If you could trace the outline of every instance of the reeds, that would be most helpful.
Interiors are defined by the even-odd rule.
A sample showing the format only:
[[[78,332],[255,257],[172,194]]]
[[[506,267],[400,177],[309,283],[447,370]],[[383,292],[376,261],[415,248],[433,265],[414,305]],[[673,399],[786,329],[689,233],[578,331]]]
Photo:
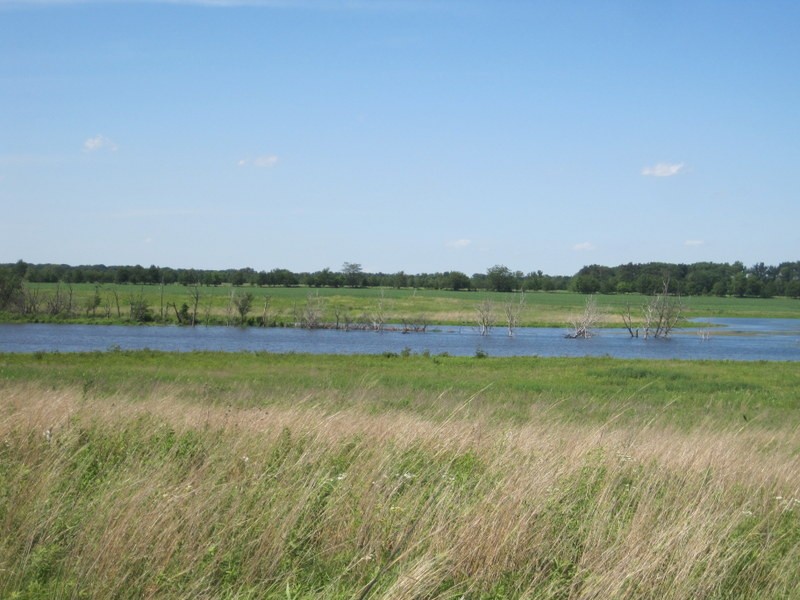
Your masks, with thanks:
[[[391,411],[374,412],[366,397],[335,413],[317,401],[290,406],[236,409],[193,402],[179,386],[155,388],[147,399],[94,398],[77,389],[48,389],[22,383],[5,386],[0,417],[0,597],[39,598],[462,598],[800,598],[800,458],[797,429],[719,428],[712,420],[686,432],[660,426],[568,423],[542,411],[525,424],[502,424],[459,409],[436,418]]]

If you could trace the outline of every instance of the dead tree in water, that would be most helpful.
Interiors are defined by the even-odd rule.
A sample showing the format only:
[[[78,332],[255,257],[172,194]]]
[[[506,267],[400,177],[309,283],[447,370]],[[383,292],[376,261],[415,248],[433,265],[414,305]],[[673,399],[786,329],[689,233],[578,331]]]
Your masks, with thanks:
[[[571,326],[573,331],[566,335],[567,338],[574,339],[587,339],[593,336],[592,330],[596,327],[600,320],[601,314],[597,304],[595,295],[592,294],[586,298],[584,312],[578,317],[573,320]]]
[[[476,305],[476,316],[478,328],[480,335],[484,336],[489,334],[491,329],[495,322],[493,303],[489,300],[485,300]]]
[[[633,320],[629,303],[622,315],[623,322],[631,337],[639,337],[640,328],[644,333],[644,338],[666,338],[681,321],[684,307],[680,294],[671,294],[669,290],[669,279],[664,279],[662,291],[654,294],[642,307],[642,315],[643,319],[641,327],[636,325]]]
[[[384,327],[386,319],[386,313],[384,303],[384,291],[381,290],[380,296],[371,315],[372,328],[376,331],[382,331]]]
[[[519,301],[511,300],[504,304],[504,313],[509,337],[514,336],[514,330],[519,326],[519,320],[525,301],[524,291],[520,293]]]
[[[645,340],[651,335],[655,338],[667,337],[682,318],[683,306],[682,300],[679,294],[671,295],[669,291],[669,279],[663,282],[662,292],[654,295],[644,307],[644,320]]]
[[[631,308],[629,303],[626,303],[625,310],[622,314],[622,318],[623,322],[631,337],[639,338],[639,327],[634,324],[632,315],[631,314]]]

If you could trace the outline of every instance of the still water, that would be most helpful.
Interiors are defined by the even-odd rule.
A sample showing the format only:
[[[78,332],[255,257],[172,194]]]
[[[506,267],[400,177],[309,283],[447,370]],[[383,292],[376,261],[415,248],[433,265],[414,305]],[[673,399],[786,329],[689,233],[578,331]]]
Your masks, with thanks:
[[[145,327],[89,325],[0,324],[0,352],[75,352],[146,349],[166,351],[248,351],[349,354],[401,353],[405,348],[417,354],[427,351],[433,354],[447,353],[454,356],[470,356],[481,350],[491,356],[541,356],[556,357],[607,356],[626,358],[800,361],[800,319],[703,319],[715,327],[704,329],[683,328],[668,339],[633,339],[622,329],[600,329],[591,339],[565,339],[566,330],[557,328],[517,328],[513,337],[508,336],[505,329],[496,326],[488,336],[482,336],[472,327],[434,326],[424,333],[318,330],[282,328],[269,329],[221,327]],[[701,334],[710,331],[707,338]]]

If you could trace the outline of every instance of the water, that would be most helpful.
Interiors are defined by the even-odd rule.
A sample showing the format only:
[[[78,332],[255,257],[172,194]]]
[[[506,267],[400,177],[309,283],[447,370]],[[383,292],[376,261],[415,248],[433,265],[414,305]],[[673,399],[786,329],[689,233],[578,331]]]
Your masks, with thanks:
[[[0,324],[0,352],[32,352],[41,351],[76,352],[103,351],[115,348],[128,350],[145,349],[168,351],[248,351],[351,354],[401,353],[405,348],[415,353],[448,354],[456,356],[471,356],[480,350],[491,356],[545,356],[552,357],[609,356],[623,358],[800,361],[800,320],[782,319],[702,319],[718,327],[710,328],[710,339],[703,339],[697,329],[680,329],[669,339],[631,339],[624,329],[599,329],[591,339],[565,339],[566,329],[550,328],[519,328],[511,338],[498,326],[487,336],[480,336],[473,327],[434,326],[424,333],[285,329],[271,329],[220,327],[151,327],[84,325]]]

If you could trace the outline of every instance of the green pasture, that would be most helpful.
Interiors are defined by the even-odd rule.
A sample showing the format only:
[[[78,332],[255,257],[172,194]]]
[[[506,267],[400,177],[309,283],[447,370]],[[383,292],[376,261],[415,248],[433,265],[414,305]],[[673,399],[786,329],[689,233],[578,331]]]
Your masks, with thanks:
[[[318,306],[323,321],[330,323],[347,319],[353,322],[369,322],[378,312],[387,323],[434,324],[474,324],[477,304],[487,300],[493,302],[496,322],[503,324],[505,304],[521,302],[521,294],[478,291],[460,291],[381,288],[335,288],[277,287],[273,288],[217,286],[198,288],[197,321],[202,324],[238,324],[241,318],[235,307],[235,298],[252,294],[252,302],[246,317],[251,324],[266,322],[272,325],[288,325],[296,323],[308,305]],[[0,318],[33,321],[130,323],[131,304],[140,300],[148,305],[153,322],[177,323],[176,311],[185,304],[189,313],[194,311],[193,288],[180,285],[153,286],[72,284],[28,284],[29,289],[37,294],[38,310],[25,315],[0,314]],[[686,318],[731,317],[800,318],[800,300],[785,298],[748,298],[695,296],[682,298]],[[587,298],[584,294],[561,292],[526,292],[519,322],[521,326],[562,326],[581,313]],[[648,298],[639,294],[597,295],[597,303],[603,315],[605,326],[621,326],[621,313],[629,306],[635,318]],[[49,315],[47,311],[47,298],[71,293],[72,314]],[[100,304],[90,309],[95,294]]]
[[[442,419],[456,409],[467,415],[481,413],[498,420],[522,423],[546,413],[561,420],[599,423],[609,419],[639,423],[652,420],[687,427],[710,420],[717,424],[780,427],[796,423],[800,417],[800,372],[794,363],[762,362],[624,360],[608,358],[473,357],[368,355],[354,356],[295,354],[190,352],[116,351],[102,353],[70,354],[48,353],[0,355],[0,383],[31,381],[53,388],[76,386],[88,394],[112,397],[117,394],[141,398],[173,387],[188,398],[214,405],[225,404],[241,408],[274,405],[283,406],[312,405],[332,412],[357,405],[374,413],[396,410]]]

